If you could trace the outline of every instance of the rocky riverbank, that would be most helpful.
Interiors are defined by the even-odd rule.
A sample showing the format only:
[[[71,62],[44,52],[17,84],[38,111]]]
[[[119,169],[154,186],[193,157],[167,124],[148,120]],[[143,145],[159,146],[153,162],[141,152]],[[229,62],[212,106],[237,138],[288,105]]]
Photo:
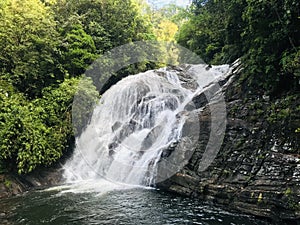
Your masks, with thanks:
[[[62,171],[61,166],[58,164],[51,168],[45,168],[37,170],[27,175],[17,175],[12,173],[0,174],[0,198],[11,197],[33,189],[49,187],[49,186],[56,185],[60,183],[62,178]]]
[[[238,82],[242,72],[241,65],[236,65],[232,74],[234,81],[223,89],[227,108],[227,125],[224,140],[218,155],[211,165],[204,171],[198,168],[207,144],[211,127],[211,119],[210,108],[207,104],[204,109],[199,111],[199,121],[194,121],[201,124],[200,136],[197,148],[188,164],[178,173],[166,181],[157,185],[161,188],[173,192],[202,199],[232,209],[262,217],[271,218],[275,221],[294,221],[289,224],[299,224],[300,218],[300,155],[299,140],[300,114],[299,110],[300,100],[298,93],[286,93],[276,98],[261,94],[255,94]],[[194,104],[201,106],[205,102],[201,96],[196,96],[193,100]]]
[[[211,130],[211,105],[207,105],[208,101],[203,93],[194,97],[191,105],[195,121],[187,120],[188,124],[185,129],[193,129],[199,127],[192,124],[200,124],[199,138],[194,153],[185,167],[169,179],[158,184],[159,188],[173,192],[197,198],[231,209],[262,217],[270,218],[276,221],[287,221],[291,224],[297,224],[300,219],[300,154],[299,150],[300,104],[299,93],[283,93],[275,98],[264,93],[259,94],[249,90],[246,86],[238,82],[242,73],[242,69],[238,62],[232,66],[232,73],[219,82],[225,98],[227,110],[226,132],[219,152],[208,168],[203,171],[200,166],[207,145]],[[40,169],[35,172],[25,176],[20,176],[8,174],[0,176],[0,197],[7,197],[21,193],[30,189],[58,184],[61,179],[61,166],[57,165],[50,169]],[[168,149],[163,157],[168,158],[183,145],[179,145]],[[176,68],[170,68],[184,74],[188,67]],[[192,89],[193,85],[187,77],[183,77]],[[184,156],[177,152],[180,157]],[[188,134],[193,133],[188,130]]]

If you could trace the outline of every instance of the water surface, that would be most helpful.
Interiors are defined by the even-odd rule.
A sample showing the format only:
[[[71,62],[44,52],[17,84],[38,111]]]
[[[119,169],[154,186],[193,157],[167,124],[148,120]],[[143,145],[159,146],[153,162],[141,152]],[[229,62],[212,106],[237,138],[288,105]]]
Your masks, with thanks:
[[[0,215],[6,214],[5,219],[0,217],[2,224],[24,224],[28,225],[49,224],[57,225],[76,224],[150,224],[155,224],[159,225],[166,224],[191,224],[214,225],[228,224],[229,225],[265,225],[270,224],[265,221],[260,220],[251,216],[228,212],[213,206],[205,204],[196,199],[178,196],[152,189],[138,188],[127,189],[107,191],[102,193],[96,192],[75,193],[73,192],[62,192],[55,190],[29,192],[21,196],[0,200]]]

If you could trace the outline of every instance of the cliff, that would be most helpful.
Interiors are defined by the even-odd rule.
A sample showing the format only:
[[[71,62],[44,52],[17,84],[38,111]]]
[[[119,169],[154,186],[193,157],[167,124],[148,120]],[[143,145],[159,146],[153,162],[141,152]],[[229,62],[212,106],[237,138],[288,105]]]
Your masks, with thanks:
[[[173,192],[202,199],[227,208],[263,217],[271,218],[275,221],[289,220],[297,224],[300,219],[300,167],[299,136],[300,118],[299,107],[300,99],[298,93],[283,93],[277,98],[254,93],[244,84],[238,82],[242,72],[241,65],[235,64],[231,75],[232,81],[223,86],[222,92],[225,98],[227,110],[227,122],[225,135],[221,148],[212,164],[205,171],[201,169],[202,158],[211,132],[211,117],[210,108],[213,104],[208,104],[203,96],[196,96],[192,102],[200,107],[206,104],[204,108],[198,111],[198,120],[193,123],[199,123],[201,127],[196,149],[188,163],[182,170],[167,180],[158,184],[160,188]]]

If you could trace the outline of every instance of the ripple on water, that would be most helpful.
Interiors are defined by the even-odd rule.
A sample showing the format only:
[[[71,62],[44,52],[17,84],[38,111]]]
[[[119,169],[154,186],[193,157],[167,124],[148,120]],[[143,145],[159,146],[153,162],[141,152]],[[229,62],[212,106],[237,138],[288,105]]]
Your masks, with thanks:
[[[43,191],[30,192],[24,195],[0,201],[0,219],[3,212],[6,212],[5,217],[1,219],[1,224],[23,224],[27,225],[46,224],[60,225],[87,224],[122,224],[126,225],[137,224],[165,225],[183,224],[220,225],[224,224],[237,225],[266,225],[270,223],[253,218],[254,217],[227,212],[218,208],[208,205],[203,204],[199,200],[172,195],[152,189],[132,188],[134,189],[116,187],[109,191],[104,187],[101,194],[95,191],[89,192],[81,188],[81,192],[75,190],[71,188],[61,187],[57,187]]]

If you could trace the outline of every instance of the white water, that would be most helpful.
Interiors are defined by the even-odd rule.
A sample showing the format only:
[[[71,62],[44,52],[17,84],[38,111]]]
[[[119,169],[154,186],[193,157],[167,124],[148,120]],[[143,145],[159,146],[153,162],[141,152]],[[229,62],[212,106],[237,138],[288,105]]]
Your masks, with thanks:
[[[147,186],[155,183],[157,168],[163,150],[173,143],[180,141],[181,135],[181,130],[185,120],[184,108],[191,100],[195,94],[203,91],[203,88],[227,74],[229,70],[229,66],[224,66],[214,67],[209,70],[205,70],[205,65],[190,66],[189,71],[198,86],[195,90],[184,88],[184,82],[179,79],[176,71],[171,72],[161,68],[159,72],[151,71],[127,77],[122,80],[108,90],[102,97],[99,104],[95,109],[90,123],[80,137],[76,139],[76,146],[73,157],[66,163],[65,168],[64,177],[68,183],[83,181],[94,181],[103,178],[118,183],[122,183]]]

